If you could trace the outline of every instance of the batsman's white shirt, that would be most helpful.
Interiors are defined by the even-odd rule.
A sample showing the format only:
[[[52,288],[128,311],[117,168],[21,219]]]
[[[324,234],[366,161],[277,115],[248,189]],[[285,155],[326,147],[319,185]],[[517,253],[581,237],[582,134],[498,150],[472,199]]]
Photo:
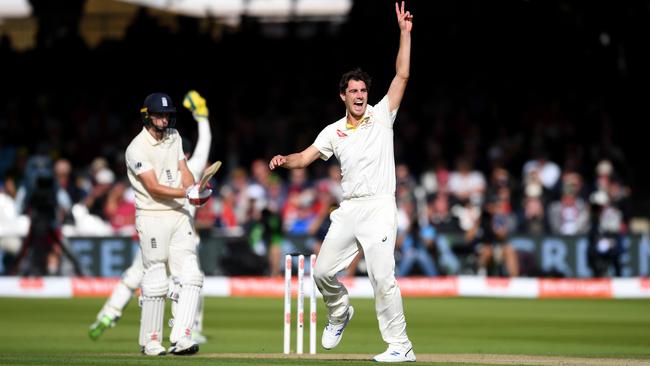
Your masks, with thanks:
[[[157,211],[177,210],[183,207],[186,198],[168,199],[161,199],[152,197],[137,176],[148,170],[153,170],[159,183],[174,188],[181,188],[181,175],[179,169],[179,161],[185,159],[180,135],[176,129],[169,129],[161,141],[156,140],[144,127],[141,132],[134,138],[127,148],[126,152],[127,174],[135,193],[136,215],[146,214],[155,215]]]
[[[336,274],[348,267],[359,251],[357,243],[363,248],[369,278],[375,291],[375,304],[380,331],[385,342],[391,344],[407,344],[406,324],[402,306],[401,294],[394,275],[395,264],[394,253],[397,224],[397,212],[395,198],[396,185],[393,140],[393,125],[397,111],[389,111],[389,101],[386,95],[375,107],[368,106],[360,124],[355,128],[348,128],[346,117],[328,126],[318,135],[313,145],[321,152],[321,159],[326,160],[335,155],[340,163],[342,174],[343,203],[330,214],[331,224],[318,256],[316,265],[317,283],[328,309],[330,322],[336,324],[344,321],[349,307],[349,299],[347,291],[341,282],[336,278]]]

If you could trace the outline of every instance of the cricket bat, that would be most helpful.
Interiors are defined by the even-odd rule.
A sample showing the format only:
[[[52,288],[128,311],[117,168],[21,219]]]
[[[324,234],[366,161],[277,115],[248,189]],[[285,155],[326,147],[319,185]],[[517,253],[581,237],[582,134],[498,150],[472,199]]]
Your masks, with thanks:
[[[205,169],[202,177],[199,182],[199,192],[201,192],[206,189],[205,188],[209,181],[219,169],[222,164],[221,161],[217,161],[211,165],[207,168]]]

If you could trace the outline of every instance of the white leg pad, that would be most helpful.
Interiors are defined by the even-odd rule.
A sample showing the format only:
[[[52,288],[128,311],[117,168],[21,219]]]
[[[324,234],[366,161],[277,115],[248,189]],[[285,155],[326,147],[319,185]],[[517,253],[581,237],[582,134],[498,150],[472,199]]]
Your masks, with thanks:
[[[170,276],[169,281],[169,290],[167,296],[171,303],[171,317],[169,320],[169,327],[173,327],[174,322],[177,311],[178,303],[179,298],[181,290],[181,286],[180,279],[174,276]]]
[[[141,329],[141,342],[147,343],[151,341],[163,342],[163,323],[165,300],[168,289],[168,280],[165,265],[161,263],[156,263],[145,271],[142,283],[142,306]]]
[[[155,263],[150,268],[145,270],[142,282],[142,293],[143,297],[166,297],[168,290],[168,279],[165,265],[162,263]]]
[[[145,346],[146,342],[145,329],[143,325],[144,323],[144,313],[142,312],[143,304],[144,301],[142,296],[141,295],[138,299],[138,305],[141,309],[140,323],[139,340],[139,345],[141,346]]]
[[[121,318],[123,310],[131,299],[133,292],[130,288],[121,281],[115,286],[111,295],[98,315],[98,319],[101,319],[105,314],[114,319]]]
[[[123,274],[122,281],[126,286],[132,290],[134,290],[140,287],[144,274],[144,269],[142,259],[140,252],[138,252],[131,265]]]
[[[174,323],[170,337],[172,343],[176,342],[183,337],[190,337],[193,324],[195,319],[204,278],[203,274],[199,269],[196,257],[187,257],[183,264],[183,270],[181,276],[181,288],[176,313],[174,316]]]
[[[204,300],[204,296],[201,294],[198,301],[196,313],[193,327],[192,329],[199,332],[202,332],[203,328],[203,318]]]
[[[172,318],[176,313],[176,309],[180,294],[181,286],[180,279],[174,276],[171,276],[169,282],[169,290],[167,296],[171,301],[172,306],[171,311],[172,309]]]
[[[163,322],[165,302],[165,297],[157,297],[153,298],[143,297],[141,332],[144,338],[143,343],[145,344],[151,341],[163,342]]]
[[[186,286],[188,285],[182,287],[181,293],[178,304],[177,313],[174,319],[174,323],[170,337],[170,341],[173,343],[178,341],[181,337],[190,337],[195,318],[200,295],[201,288],[196,286]]]

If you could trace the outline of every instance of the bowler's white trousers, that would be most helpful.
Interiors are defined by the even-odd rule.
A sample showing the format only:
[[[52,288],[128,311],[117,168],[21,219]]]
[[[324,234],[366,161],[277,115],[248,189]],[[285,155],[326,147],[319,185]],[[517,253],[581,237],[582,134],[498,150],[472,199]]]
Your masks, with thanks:
[[[330,214],[331,224],[318,256],[314,271],[314,277],[329,312],[329,321],[333,324],[341,324],[345,319],[349,305],[349,298],[347,290],[335,275],[347,268],[358,253],[358,243],[363,250],[369,278],[374,290],[376,312],[382,339],[389,344],[405,344],[409,342],[406,332],[406,323],[402,304],[401,293],[395,278],[395,261],[394,254],[397,224],[397,209],[394,195],[345,200]]]

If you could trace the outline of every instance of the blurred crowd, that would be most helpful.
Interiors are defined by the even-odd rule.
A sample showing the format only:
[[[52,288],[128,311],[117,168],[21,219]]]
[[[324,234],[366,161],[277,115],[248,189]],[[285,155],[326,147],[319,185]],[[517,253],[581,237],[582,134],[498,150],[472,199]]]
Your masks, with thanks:
[[[586,178],[576,170],[561,167],[540,150],[514,174],[499,165],[486,172],[476,169],[469,158],[458,157],[451,168],[442,163],[416,176],[405,163],[398,162],[396,167],[398,218],[398,235],[396,253],[398,275],[422,274],[432,276],[458,273],[459,267],[449,256],[465,251],[475,256],[474,273],[515,276],[532,274],[521,266],[519,257],[509,241],[512,234],[586,236],[590,239],[589,260],[595,275],[620,274],[619,258],[622,253],[622,239],[628,233],[630,190],[621,179],[611,161],[603,158],[593,169],[593,176]],[[33,155],[24,161],[25,165],[4,176],[0,189],[0,246],[14,261],[4,267],[18,273],[57,274],[61,255],[71,256],[60,242],[71,236],[127,236],[136,238],[134,194],[126,178],[103,157],[96,157],[88,167],[73,167],[66,158],[52,159],[46,155]],[[335,162],[316,164],[315,170],[299,169],[283,171],[287,176],[269,171],[267,159],[253,159],[250,167],[230,166],[213,178],[214,195],[196,214],[196,229],[212,234],[244,238],[250,253],[265,259],[263,273],[279,276],[282,255],[294,249],[286,247],[287,238],[306,237],[304,250],[317,253],[329,225],[329,215],[341,200],[341,171]],[[462,235],[461,245],[443,239],[449,233]],[[33,230],[43,222],[42,234]],[[357,261],[348,274],[355,275]],[[41,252],[40,259],[33,259],[34,252]]]
[[[215,182],[214,198],[197,214],[199,228],[248,237],[253,253],[275,259],[285,250],[282,242],[287,235],[313,236],[308,245],[315,252],[328,224],[328,213],[340,198],[338,167],[321,163],[313,164],[310,170],[270,173],[266,165],[272,155],[305,149],[325,125],[342,117],[343,109],[336,88],[341,74],[359,65],[374,78],[369,104],[380,100],[394,74],[393,46],[399,40],[384,30],[394,24],[390,2],[384,8],[369,0],[356,0],[346,21],[266,23],[244,16],[235,28],[195,18],[157,15],[140,8],[119,38],[107,38],[90,48],[79,34],[85,1],[31,1],[38,26],[35,49],[15,51],[8,37],[0,37],[0,58],[6,71],[0,91],[0,240],[3,251],[21,257],[22,240],[35,216],[44,224],[40,231],[51,254],[37,258],[39,271],[56,272],[56,258],[67,254],[57,238],[73,235],[133,235],[133,194],[125,179],[124,148],[141,128],[138,112],[144,97],[155,90],[168,93],[176,102],[187,90],[196,89],[207,98],[211,112],[212,140],[210,159],[225,163]],[[628,234],[631,217],[646,217],[650,204],[644,148],[648,137],[636,131],[639,120],[647,120],[648,32],[650,14],[643,4],[551,1],[489,4],[473,0],[445,2],[413,2],[413,12],[430,18],[414,28],[411,79],[394,127],[399,219],[398,274],[449,274],[459,271],[448,252],[463,246],[445,243],[441,232],[461,232],[466,252],[475,255],[474,273],[494,273],[493,261],[501,264],[499,271],[509,275],[527,275],[527,267],[519,265],[508,239],[513,233],[579,235],[590,237],[590,263],[614,263],[620,254],[620,236]],[[192,141],[197,134],[187,111],[179,111],[177,129]],[[277,274],[277,260],[269,259],[265,273]],[[56,194],[33,194],[37,187],[55,190]],[[25,74],[35,83],[25,88]]]

